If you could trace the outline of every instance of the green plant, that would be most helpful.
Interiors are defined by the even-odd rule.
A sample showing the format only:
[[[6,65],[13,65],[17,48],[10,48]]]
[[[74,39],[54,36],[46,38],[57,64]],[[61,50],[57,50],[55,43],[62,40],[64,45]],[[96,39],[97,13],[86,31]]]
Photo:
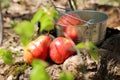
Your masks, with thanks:
[[[36,12],[31,21],[31,22],[33,25],[39,22],[40,22],[40,32],[45,31],[43,30],[49,31],[53,29],[54,29],[54,27],[55,23],[54,18],[58,18],[58,15],[55,9],[53,8],[49,8],[47,9],[40,9]]]
[[[8,26],[9,28],[13,28],[17,25],[17,21],[15,20],[11,20]]]
[[[2,57],[2,58],[4,62],[4,63],[9,65],[13,63],[13,61],[12,52],[10,50],[0,49],[0,57]]]
[[[84,49],[88,50],[89,53],[91,57],[93,57],[94,60],[98,61],[99,60],[99,56],[97,54],[98,49],[92,42],[88,41],[86,42],[82,42],[77,44],[76,47],[79,49]]]
[[[61,72],[60,75],[60,80],[73,80],[74,79],[74,75],[71,73]]]
[[[20,35],[21,39],[21,43],[22,42],[24,46],[28,44],[30,42],[32,37],[33,37],[34,33],[34,27],[30,21],[24,21],[21,23],[17,24],[17,26],[15,28],[15,32]]]
[[[32,65],[33,68],[30,76],[30,80],[50,80],[50,77],[48,73],[46,72],[45,67],[49,65],[43,61],[39,60],[35,59],[37,60],[33,60]]]
[[[1,8],[5,8],[10,6],[11,2],[8,0],[1,0]]]
[[[47,63],[41,60],[35,59],[34,61],[33,59],[32,66],[33,68],[30,76],[30,80],[50,80],[50,74],[49,76],[48,71],[47,73],[45,68],[49,65]],[[58,80],[73,80],[74,76],[73,74],[64,72],[61,72],[60,75],[60,79]]]
[[[49,31],[53,29],[54,29],[54,27],[55,23],[54,18],[58,18],[58,15],[54,8],[42,9],[42,8],[38,10],[34,15],[31,21],[26,21],[26,20],[21,23],[18,23],[16,27],[15,28],[15,32],[20,35],[22,44],[25,46],[33,39],[35,31],[35,27],[36,23],[40,22],[40,30],[39,31],[41,32],[45,30],[45,31]]]

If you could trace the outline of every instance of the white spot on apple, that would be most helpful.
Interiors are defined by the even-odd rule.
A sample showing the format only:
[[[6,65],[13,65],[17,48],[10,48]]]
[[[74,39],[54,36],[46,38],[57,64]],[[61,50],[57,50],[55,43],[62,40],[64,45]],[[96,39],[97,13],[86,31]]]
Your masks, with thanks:
[[[58,41],[56,41],[56,45],[60,46],[58,45],[62,44]]]

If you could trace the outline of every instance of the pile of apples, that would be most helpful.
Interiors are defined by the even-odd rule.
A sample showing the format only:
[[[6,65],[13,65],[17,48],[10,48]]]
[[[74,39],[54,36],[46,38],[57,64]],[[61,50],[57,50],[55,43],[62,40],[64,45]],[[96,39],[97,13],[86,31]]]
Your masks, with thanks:
[[[65,15],[64,15],[60,17],[58,21],[58,24],[67,25],[65,26],[61,26],[63,27],[63,31],[72,39],[69,39],[65,37],[56,37],[56,38],[52,40],[50,36],[48,35],[41,35],[36,39],[28,44],[24,51],[24,60],[28,63],[30,63],[34,60],[32,59],[37,59],[46,60],[48,57],[49,56],[51,60],[55,63],[60,64],[64,62],[67,58],[75,54],[76,52],[74,48],[75,43],[73,42],[78,38],[78,34],[75,28],[77,24],[78,26],[81,22],[78,20],[69,16]],[[79,18],[80,17],[76,14],[70,14],[71,16]],[[70,26],[75,26],[71,28]]]

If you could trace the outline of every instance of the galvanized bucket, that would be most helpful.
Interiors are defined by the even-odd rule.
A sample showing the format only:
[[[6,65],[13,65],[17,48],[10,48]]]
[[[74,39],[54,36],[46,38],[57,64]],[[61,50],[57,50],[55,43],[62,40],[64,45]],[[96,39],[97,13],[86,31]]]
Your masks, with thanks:
[[[94,43],[100,42],[100,41],[104,39],[106,31],[106,20],[108,19],[108,15],[102,12],[90,10],[75,10],[77,11],[73,11],[67,12],[67,14],[74,13],[80,16],[81,20],[86,24],[80,25],[79,25],[75,28],[77,28],[78,35],[79,33],[78,40],[75,42],[79,42],[88,40]],[[57,27],[58,31],[57,29],[57,35],[59,36],[63,36],[62,30],[62,26]],[[91,22],[89,25],[90,20]],[[65,15],[64,13],[63,15]]]

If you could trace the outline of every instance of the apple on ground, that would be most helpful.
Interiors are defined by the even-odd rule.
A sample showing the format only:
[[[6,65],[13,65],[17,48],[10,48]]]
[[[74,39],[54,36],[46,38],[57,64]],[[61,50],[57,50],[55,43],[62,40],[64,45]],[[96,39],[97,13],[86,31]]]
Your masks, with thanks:
[[[51,40],[52,39],[48,36],[46,35],[42,35],[40,36],[35,40],[31,42],[25,47],[24,52],[24,60],[29,63],[31,63],[33,59],[40,59],[45,60],[47,57],[49,53],[49,47]]]
[[[66,59],[74,54],[75,54],[75,50],[73,46],[74,44],[74,42],[66,38],[62,37],[58,37],[56,38],[51,42],[50,47],[50,57],[52,61],[58,64],[59,64],[63,63]]]

